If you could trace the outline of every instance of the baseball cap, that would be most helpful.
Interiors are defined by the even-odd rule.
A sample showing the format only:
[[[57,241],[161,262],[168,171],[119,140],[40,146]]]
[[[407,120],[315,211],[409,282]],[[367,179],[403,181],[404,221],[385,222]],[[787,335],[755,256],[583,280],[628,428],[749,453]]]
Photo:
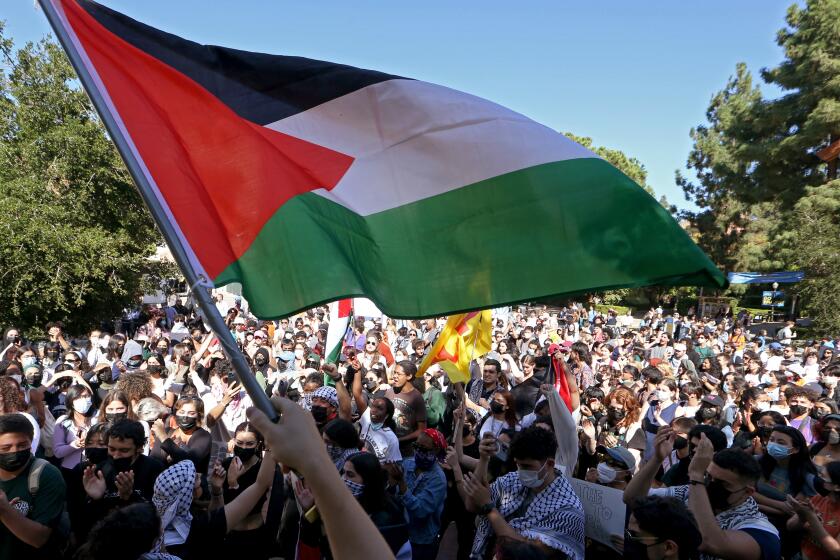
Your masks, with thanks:
[[[725,404],[723,400],[718,396],[714,395],[707,395],[702,397],[701,401],[712,405],[723,409],[724,404]]]
[[[771,342],[768,347],[771,349],[776,350],[782,349],[782,345],[778,342],[774,342],[776,341],[772,342]]]
[[[597,451],[609,455],[614,460],[624,464],[626,468],[632,472],[634,472],[636,468],[636,460],[629,450],[621,446],[609,448],[602,446],[598,446]]]

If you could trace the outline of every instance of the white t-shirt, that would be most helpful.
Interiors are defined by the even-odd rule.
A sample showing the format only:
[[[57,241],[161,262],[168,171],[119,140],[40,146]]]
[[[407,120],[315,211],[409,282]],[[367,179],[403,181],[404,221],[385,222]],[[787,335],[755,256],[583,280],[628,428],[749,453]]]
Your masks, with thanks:
[[[360,418],[360,424],[361,428],[360,437],[365,443],[365,449],[373,454],[379,459],[380,463],[397,463],[402,461],[402,457],[399,449],[399,442],[397,437],[391,429],[384,426],[377,430],[372,429],[372,423],[370,415],[370,408],[367,408]]]

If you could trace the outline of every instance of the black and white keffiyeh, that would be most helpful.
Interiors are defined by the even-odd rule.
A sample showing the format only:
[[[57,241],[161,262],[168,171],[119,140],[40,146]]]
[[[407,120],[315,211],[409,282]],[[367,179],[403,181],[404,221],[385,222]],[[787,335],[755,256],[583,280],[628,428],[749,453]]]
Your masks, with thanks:
[[[183,544],[189,535],[192,519],[190,508],[192,503],[195,484],[196,469],[192,461],[186,460],[174,464],[161,473],[155,481],[154,488],[153,503],[157,510],[164,532],[162,543],[167,546]]]
[[[750,496],[747,500],[735,507],[717,514],[716,519],[721,529],[734,531],[748,529],[756,529],[766,531],[778,537],[778,530],[759,509],[757,502]],[[684,485],[663,489],[652,490],[651,494],[665,495],[672,496],[683,501],[687,504],[689,498],[690,486]],[[715,560],[719,557],[701,553],[700,560]]]
[[[517,471],[501,477],[491,484],[491,499],[500,513],[517,533],[529,539],[539,540],[547,546],[563,552],[572,560],[583,560],[585,552],[584,536],[585,516],[581,503],[570,484],[562,474],[555,469],[555,480],[546,488],[535,496],[522,515],[513,519],[509,517],[520,509],[530,490],[521,484]],[[480,519],[470,557],[474,559],[482,558],[493,532],[490,523],[485,516]]]

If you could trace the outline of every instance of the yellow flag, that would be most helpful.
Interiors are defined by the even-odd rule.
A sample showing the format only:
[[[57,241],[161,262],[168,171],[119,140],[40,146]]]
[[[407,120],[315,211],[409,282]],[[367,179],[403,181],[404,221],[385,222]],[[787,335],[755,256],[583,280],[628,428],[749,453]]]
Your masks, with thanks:
[[[492,336],[492,313],[489,309],[450,316],[432,348],[426,355],[417,372],[417,377],[421,376],[433,364],[438,363],[446,373],[452,383],[465,382],[470,380],[469,366],[472,359],[479,357],[490,351]]]

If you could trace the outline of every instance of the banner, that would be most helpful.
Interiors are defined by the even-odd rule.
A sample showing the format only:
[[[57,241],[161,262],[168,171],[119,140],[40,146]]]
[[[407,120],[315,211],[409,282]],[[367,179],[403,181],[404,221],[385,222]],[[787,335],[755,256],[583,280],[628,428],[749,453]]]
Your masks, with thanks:
[[[614,535],[623,541],[625,528],[626,506],[623,501],[623,492],[613,488],[577,479],[570,479],[571,484],[582,503],[585,514],[585,536],[615,549],[610,537]]]

